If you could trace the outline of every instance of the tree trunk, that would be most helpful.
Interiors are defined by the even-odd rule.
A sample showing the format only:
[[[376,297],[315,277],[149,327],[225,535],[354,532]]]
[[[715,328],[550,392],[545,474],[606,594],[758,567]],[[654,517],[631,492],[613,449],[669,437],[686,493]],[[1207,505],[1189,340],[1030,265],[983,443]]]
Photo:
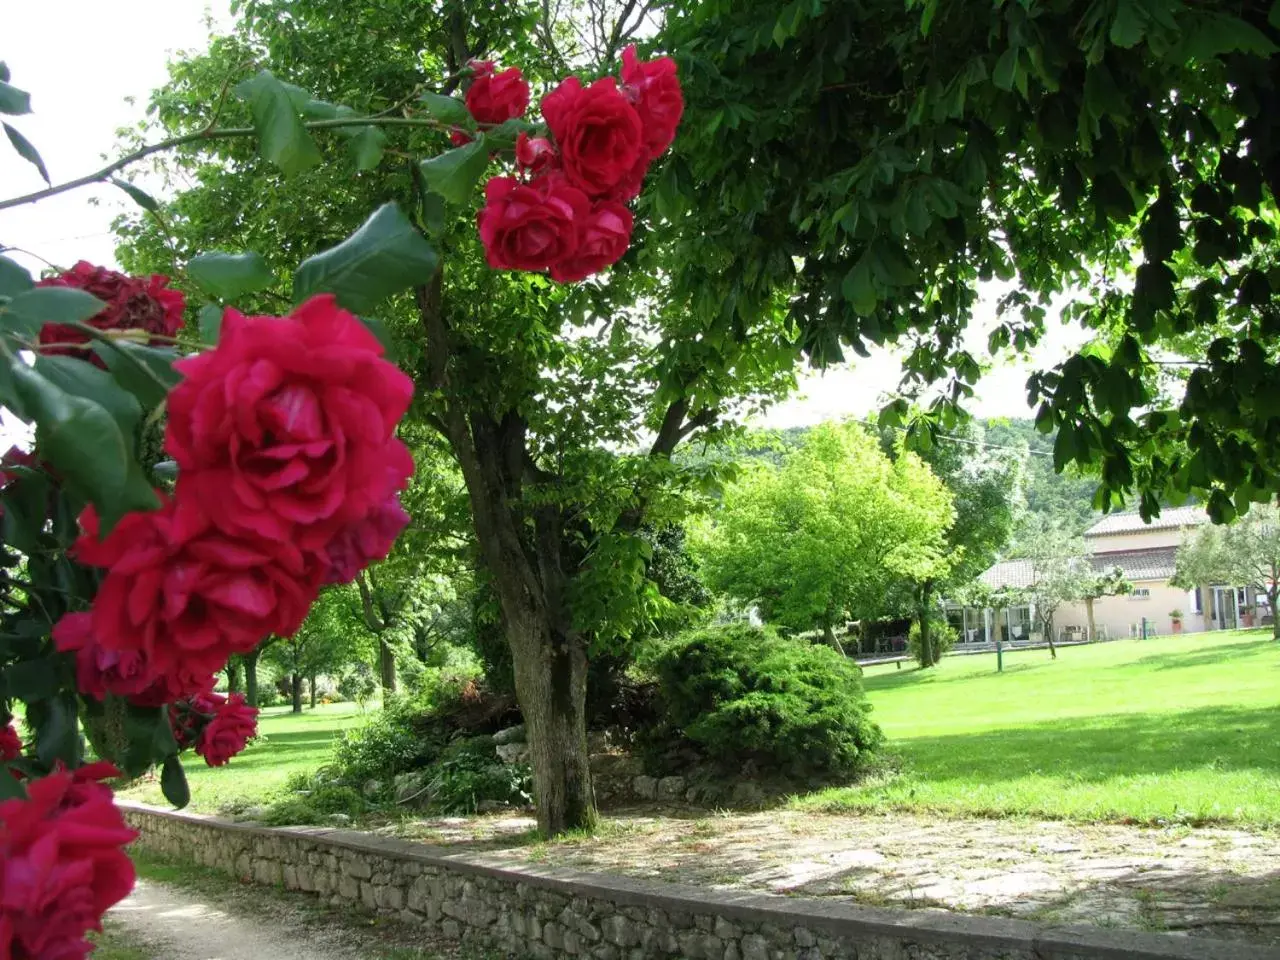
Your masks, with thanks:
[[[379,636],[379,659],[380,679],[384,694],[395,693],[397,689],[396,667],[394,651],[384,636]]]
[[[1280,596],[1280,587],[1273,587],[1266,591],[1273,620],[1273,639],[1280,640],[1280,611],[1277,611],[1277,601]]]
[[[297,672],[292,672],[290,679],[292,706],[292,713],[299,714],[303,713],[302,698],[302,678],[301,674]]]
[[[921,585],[918,595],[917,616],[917,621],[919,629],[919,660],[921,668],[926,668],[934,666],[940,658],[934,649],[930,627],[929,612],[930,585],[926,583]]]
[[[1091,642],[1096,641],[1096,632],[1094,610],[1094,598],[1086,595],[1085,600],[1088,629],[1088,635],[1087,639]]]
[[[1051,659],[1056,660],[1057,656],[1055,642],[1053,636],[1053,627],[1052,618],[1042,621],[1044,633],[1051,655]]]
[[[310,709],[315,709],[317,705],[317,676],[314,671],[308,676],[309,692]]]
[[[228,662],[225,669],[227,680],[229,694],[242,692],[241,675],[241,665],[237,657],[232,657]]]
[[[587,651],[581,638],[548,636],[545,624],[534,621],[523,624],[508,624],[508,637],[513,649],[517,698],[527,727],[539,826],[545,836],[555,836],[571,829],[592,828],[597,820],[590,774],[586,730]]]
[[[834,631],[832,624],[828,621],[824,621],[823,626],[823,631],[824,641],[841,655],[845,656],[845,651]]]
[[[249,706],[257,707],[259,703],[259,693],[257,669],[260,656],[260,650],[256,648],[242,657],[245,673],[245,691],[246,701]]]

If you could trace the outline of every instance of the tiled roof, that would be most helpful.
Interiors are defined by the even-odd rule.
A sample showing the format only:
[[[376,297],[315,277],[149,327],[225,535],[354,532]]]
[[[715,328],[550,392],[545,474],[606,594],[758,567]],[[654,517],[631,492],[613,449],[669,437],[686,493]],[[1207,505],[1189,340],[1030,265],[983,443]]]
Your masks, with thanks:
[[[1029,559],[1015,559],[996,563],[981,575],[979,579],[985,585],[993,589],[1008,587],[1020,588],[1030,586],[1035,582],[1034,562]]]
[[[1141,550],[1123,551],[1095,554],[1088,558],[1094,570],[1100,573],[1109,571],[1114,567],[1119,566],[1127,580],[1135,581],[1166,580],[1174,576],[1176,547]],[[1028,559],[1013,559],[996,563],[980,576],[980,581],[991,589],[999,589],[1003,587],[1021,588],[1033,585],[1036,580],[1034,560]]]
[[[1168,580],[1174,575],[1175,567],[1176,547],[1150,549],[1096,554],[1090,558],[1094,571],[1105,572],[1119,565],[1127,580],[1140,581]]]
[[[1202,524],[1208,521],[1207,514],[1201,506],[1187,506],[1185,507],[1165,508],[1158,517],[1152,519],[1150,523],[1145,522],[1137,512],[1119,513],[1105,517],[1085,532],[1084,536],[1091,537],[1156,530],[1172,529]]]

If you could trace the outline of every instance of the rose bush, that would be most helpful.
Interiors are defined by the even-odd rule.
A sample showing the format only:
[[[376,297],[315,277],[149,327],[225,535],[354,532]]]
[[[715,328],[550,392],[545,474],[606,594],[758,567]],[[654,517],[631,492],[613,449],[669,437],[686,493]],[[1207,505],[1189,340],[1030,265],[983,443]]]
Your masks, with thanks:
[[[184,323],[185,295],[168,286],[169,278],[160,274],[138,279],[79,260],[69,271],[40,281],[39,286],[73,288],[85,291],[103,302],[104,308],[84,322],[100,330],[141,330],[152,334],[151,342],[161,342],[176,335]],[[42,325],[39,337],[45,353],[83,357],[102,367],[102,361],[87,350],[92,336],[78,327],[56,323]]]

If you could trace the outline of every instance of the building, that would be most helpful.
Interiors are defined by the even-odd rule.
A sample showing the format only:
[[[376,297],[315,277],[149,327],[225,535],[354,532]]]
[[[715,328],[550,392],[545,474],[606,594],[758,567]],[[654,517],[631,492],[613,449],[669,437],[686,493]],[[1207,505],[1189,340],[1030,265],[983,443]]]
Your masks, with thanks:
[[[1117,513],[1101,519],[1083,535],[1089,553],[1078,560],[1101,573],[1118,567],[1133,586],[1132,594],[1098,598],[1092,602],[1097,639],[1235,628],[1253,625],[1271,612],[1256,610],[1259,603],[1265,605],[1265,596],[1252,585],[1208,585],[1189,591],[1172,586],[1177,546],[1190,531],[1209,520],[1201,507],[1166,508],[1148,524],[1136,513]],[[961,644],[982,644],[996,641],[1043,641],[1032,609],[1028,603],[994,611],[946,604],[947,618],[958,631]],[[1035,562],[1028,558],[998,562],[982,574],[980,581],[992,589],[1030,587],[1036,582]],[[1088,629],[1088,613],[1085,602],[1060,604],[1053,621],[1056,640],[1084,639]],[[1176,627],[1173,613],[1182,614]]]

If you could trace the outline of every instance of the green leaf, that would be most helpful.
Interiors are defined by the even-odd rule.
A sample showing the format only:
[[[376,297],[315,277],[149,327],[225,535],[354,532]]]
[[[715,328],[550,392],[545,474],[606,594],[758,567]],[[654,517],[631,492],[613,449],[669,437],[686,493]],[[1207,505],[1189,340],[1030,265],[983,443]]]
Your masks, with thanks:
[[[1212,12],[1203,14],[1185,25],[1183,42],[1178,52],[1181,56],[1203,62],[1231,52],[1249,53],[1258,56],[1269,56],[1276,52],[1277,48],[1268,37],[1250,23],[1229,14]]]
[[[208,345],[213,346],[217,344],[219,338],[224,309],[220,305],[208,304],[201,308],[198,315],[198,326],[201,342]]]
[[[58,672],[58,657],[51,655],[34,659],[21,661],[10,666],[4,672],[5,684],[11,696],[24,700],[44,700],[57,694],[61,685]]]
[[[476,130],[476,123],[463,101],[454,97],[430,92],[425,92],[420,99],[422,104],[430,115],[444,124],[461,127],[467,130]]]
[[[0,316],[6,324],[15,324],[30,336],[36,336],[45,323],[62,323],[67,324],[86,321],[100,312],[106,304],[82,290],[66,287],[41,287],[31,289],[16,296],[0,309]]]
[[[146,192],[122,179],[113,177],[110,182],[124,192],[142,208],[151,213],[158,213],[160,208],[158,202]]]
[[[878,296],[872,277],[869,257],[865,254],[846,275],[842,284],[842,293],[859,315],[868,316],[875,312],[878,301]]]
[[[348,135],[348,146],[357,170],[366,171],[376,168],[381,161],[385,150],[386,136],[381,128],[371,125],[359,128],[352,128],[348,131],[342,131]]]
[[[106,364],[115,380],[141,402],[144,410],[151,410],[165,400],[169,391],[181,381],[181,376],[172,366],[178,355],[171,349],[153,347],[124,340],[113,340],[109,343],[95,342],[92,349]]]
[[[11,298],[34,288],[34,283],[30,275],[23,267],[13,260],[4,256],[0,256],[0,296]]]
[[[69,394],[86,398],[99,404],[112,415],[126,439],[131,439],[142,417],[141,405],[134,396],[122,388],[111,374],[79,359],[63,356],[39,356],[34,369],[47,380]]]
[[[219,251],[211,251],[192,258],[187,265],[188,273],[192,280],[208,293],[225,301],[233,301],[242,296],[263,290],[273,284],[276,279],[263,257],[255,251],[235,254]]]
[[[5,764],[0,764],[0,802],[12,799],[26,799],[26,793],[21,781],[8,774]]]
[[[30,98],[29,94],[12,86],[6,81],[0,81],[0,113],[12,115],[18,115],[30,113]]]
[[[260,140],[260,154],[278,166],[289,176],[304,171],[320,163],[322,156],[300,118],[299,106],[295,101],[298,88],[284,84],[265,69],[254,77],[235,86],[235,95],[248,102]]]
[[[383,347],[388,359],[395,361],[395,343],[386,324],[380,318],[365,316],[360,316],[360,320],[377,338]]]
[[[49,699],[30,704],[28,708],[28,718],[36,730],[36,756],[43,765],[52,766],[59,761],[72,768],[79,765],[81,750],[78,716],[78,703],[74,693],[64,692]]]
[[[1133,0],[1119,0],[1109,34],[1110,41],[1113,45],[1124,48],[1129,48],[1138,44],[1143,38],[1146,28],[1145,18]]]
[[[1002,55],[997,62],[992,74],[992,81],[998,88],[1008,91],[1013,89],[1018,60],[1018,49],[1010,46]]]
[[[170,756],[163,762],[161,777],[161,787],[163,795],[176,809],[183,809],[190,802],[190,793],[183,767],[179,759],[175,756]]]
[[[425,284],[435,272],[438,260],[436,251],[416,229],[396,204],[390,203],[380,208],[350,237],[337,246],[308,258],[297,269],[294,284],[294,300],[299,303],[316,294],[327,292],[335,294],[342,306],[357,313],[369,312],[387,297],[418,284]]]
[[[154,509],[158,504],[154,491],[147,482],[132,452],[132,444],[124,435],[112,414],[100,404],[87,398],[70,394],[18,359],[10,362],[10,370],[18,393],[37,428],[37,445],[43,457],[76,493],[95,504],[101,516],[104,536],[127,511]]]
[[[12,146],[21,157],[34,165],[46,183],[51,185],[51,181],[46,167],[36,148],[17,130],[8,123],[4,123],[3,128]]]
[[[456,204],[467,203],[477,183],[487,168],[489,146],[482,135],[468,144],[424,161],[420,165],[421,172],[430,189],[439,194],[448,202]]]

